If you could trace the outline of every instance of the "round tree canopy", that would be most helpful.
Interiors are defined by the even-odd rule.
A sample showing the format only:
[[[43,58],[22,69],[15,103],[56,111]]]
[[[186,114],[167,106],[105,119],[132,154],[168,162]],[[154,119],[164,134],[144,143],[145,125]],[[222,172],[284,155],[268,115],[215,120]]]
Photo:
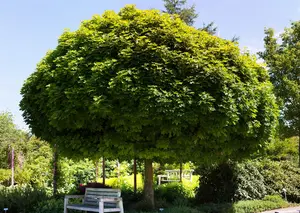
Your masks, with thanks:
[[[91,19],[83,22],[78,30],[74,32],[67,31],[62,34],[55,49],[47,54],[38,65],[36,70],[26,81],[21,91],[23,97],[20,105],[26,122],[38,137],[58,145],[65,154],[84,157],[99,156],[126,158],[138,157],[152,159],[169,159],[174,157],[181,160],[220,160],[245,156],[259,149],[268,140],[275,126],[277,115],[277,110],[271,84],[266,70],[256,63],[256,59],[248,54],[242,54],[236,44],[188,26],[177,17],[162,13],[157,10],[140,10],[132,6],[127,6],[118,13],[107,11],[101,16],[95,16]]]

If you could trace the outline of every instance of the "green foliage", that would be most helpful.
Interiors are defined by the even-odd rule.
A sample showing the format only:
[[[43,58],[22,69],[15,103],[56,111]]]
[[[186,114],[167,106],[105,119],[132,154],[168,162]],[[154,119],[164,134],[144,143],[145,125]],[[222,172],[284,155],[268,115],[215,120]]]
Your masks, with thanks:
[[[198,207],[199,211],[207,213],[227,213],[232,211],[232,209],[233,203],[217,203],[219,204],[213,203],[209,203],[207,204],[202,204],[202,205]]]
[[[289,138],[282,140],[278,138],[275,139],[271,141],[271,142],[267,147],[266,152],[266,156],[264,156],[276,161],[284,160],[288,160],[291,162],[295,163],[298,158],[298,138],[296,137],[291,137],[293,138]]]
[[[173,18],[156,10],[139,10],[132,6],[127,6],[118,13],[107,11],[101,16],[95,16],[90,20],[84,21],[76,32],[63,32],[56,48],[48,53],[38,66],[36,71],[27,80],[22,89],[22,100],[20,104],[26,122],[31,128],[34,134],[52,143],[57,143],[61,150],[73,157],[91,157],[91,155],[103,155],[109,158],[132,159],[137,153],[140,158],[153,159],[177,159],[209,162],[244,157],[263,147],[273,132],[277,117],[277,109],[267,71],[256,63],[256,58],[242,54],[236,44],[190,27],[177,18]]]
[[[284,203],[286,205],[287,202],[284,200],[283,199],[281,196],[277,195],[268,195],[266,196],[261,200],[266,201],[270,201],[276,203]]]
[[[232,213],[253,213],[280,208],[288,207],[290,205],[280,197],[279,196],[275,197],[273,196],[271,197],[266,197],[264,200],[240,201],[237,203],[233,205]]]
[[[202,212],[209,213],[253,213],[280,208],[288,207],[290,205],[279,196],[267,196],[262,200],[255,200],[239,201],[235,203],[231,203],[213,204],[214,203],[201,205],[198,209]]]
[[[234,196],[236,185],[234,181],[234,172],[231,165],[227,164],[214,165],[210,167],[199,168],[200,180],[199,179],[200,185],[198,189],[197,188],[196,199],[201,203],[206,203],[213,202],[217,203],[224,202],[231,202]]]
[[[9,185],[9,183],[8,183],[11,178],[11,170],[7,169],[0,169],[0,185]]]
[[[265,29],[265,51],[258,54],[264,59],[270,72],[271,80],[274,85],[274,90],[281,108],[281,129],[284,135],[293,136],[299,136],[299,143],[300,141],[300,83],[299,79],[300,73],[300,69],[298,65],[300,62],[300,48],[299,43],[300,39],[299,35],[300,29],[300,22],[298,21],[292,23],[290,28],[285,28],[284,32],[280,34],[279,38],[276,37],[273,29]]]
[[[203,27],[198,30],[202,30],[207,32],[212,35],[214,35],[218,32],[217,31],[218,28],[216,27],[214,22],[210,22],[209,24],[203,24]],[[237,38],[235,37],[231,40],[234,42],[238,41],[237,40]]]
[[[286,189],[287,199],[291,202],[295,202],[300,203],[300,188],[299,184],[300,180],[300,169],[294,166],[291,162],[287,161],[276,162],[269,160],[264,160],[257,163],[257,167],[260,172],[264,178],[264,183],[266,187],[267,194],[278,194],[283,195],[283,189]]]
[[[128,176],[120,176],[118,179],[117,177],[111,178],[106,179],[106,184],[114,188],[120,188],[123,190],[131,189],[132,191],[134,184],[134,176],[132,175]],[[142,174],[137,174],[137,188],[138,190],[142,190],[143,186],[143,179]]]
[[[234,196],[234,200],[236,201],[241,200],[245,200],[262,199],[266,194],[266,189],[264,183],[264,178],[257,168],[256,167],[254,163],[250,161],[242,163],[240,163],[235,165],[234,170],[234,181],[236,185],[236,188]]]
[[[1,113],[0,111],[0,168],[1,168],[5,169],[10,168],[11,162],[11,153],[12,149],[14,149],[15,157],[15,164],[19,163],[17,162],[18,158],[17,157],[22,155],[21,151],[23,147],[20,144],[26,136],[22,131],[18,130],[14,123],[13,122],[13,115],[7,112]]]
[[[263,198],[266,194],[271,195],[269,194],[283,195],[283,189],[286,189],[287,199],[291,202],[300,202],[300,188],[299,184],[300,180],[300,169],[295,166],[292,162],[286,161],[272,161],[267,159],[260,161],[250,161],[242,163],[221,165],[216,167],[201,170],[200,186],[197,192],[197,200],[201,202],[228,202],[240,200],[250,200]]]
[[[183,20],[186,24],[190,25],[194,25],[193,24],[198,15],[195,10],[195,4],[188,8],[184,8],[185,5],[187,1],[185,0],[163,0],[165,4],[164,5],[166,9],[166,12],[170,14],[175,14],[179,16],[181,20]]]
[[[51,162],[53,153],[51,148],[48,143],[37,138],[33,136],[26,142],[25,150],[23,150],[24,156],[22,167],[17,167],[16,172],[15,179],[18,184],[28,184],[34,187],[39,187],[37,188],[45,187],[49,186],[52,179],[52,173]]]
[[[172,213],[254,213],[280,208],[284,208],[289,206],[290,205],[279,196],[267,196],[262,200],[255,200],[241,201],[234,203],[224,203],[216,204],[212,203],[208,204],[202,204],[201,206],[195,207],[197,206],[192,207],[186,206],[175,206],[164,208],[163,212]]]
[[[172,182],[174,183],[168,183],[160,185],[155,188],[155,191],[156,199],[164,199],[168,202],[171,203],[178,202],[181,200],[185,200],[190,198],[194,195],[193,191],[191,191],[187,189],[183,186],[183,184],[176,182]]]
[[[61,158],[58,163],[59,167],[59,171],[60,173],[58,183],[58,192],[61,193],[68,193],[75,190],[79,185],[79,184],[83,184],[94,181],[95,179],[95,168],[93,162],[87,159],[82,160],[78,161],[77,162],[66,158]]]
[[[40,202],[35,206],[33,212],[31,213],[60,213],[64,211],[64,201],[61,197],[61,199],[57,199],[51,198],[53,199],[45,200]],[[69,209],[68,212],[70,211]]]
[[[48,198],[45,191],[28,187],[18,187],[12,188],[4,187],[0,187],[0,209],[7,208],[9,208],[9,212],[12,213],[31,213],[35,205],[40,202],[48,199]]]
[[[266,194],[266,189],[264,183],[264,179],[257,168],[256,168],[254,163],[250,161],[242,163],[228,163],[205,168],[200,168],[199,171],[201,176],[200,181],[201,183],[197,191],[196,199],[202,203],[213,202],[217,203],[224,202],[229,202],[241,200],[248,200],[259,199],[263,198]]]

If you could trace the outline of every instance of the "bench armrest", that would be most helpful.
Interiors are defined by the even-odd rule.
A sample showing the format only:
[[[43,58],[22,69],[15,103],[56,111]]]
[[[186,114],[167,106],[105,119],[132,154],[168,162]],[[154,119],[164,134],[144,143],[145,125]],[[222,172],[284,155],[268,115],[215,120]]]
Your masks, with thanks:
[[[84,195],[65,195],[65,199],[76,198],[84,198]]]

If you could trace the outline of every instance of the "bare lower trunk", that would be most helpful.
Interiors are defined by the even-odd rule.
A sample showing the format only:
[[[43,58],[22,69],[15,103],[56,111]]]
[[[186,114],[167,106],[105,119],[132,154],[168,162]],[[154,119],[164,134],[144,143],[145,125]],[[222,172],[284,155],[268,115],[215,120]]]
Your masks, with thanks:
[[[144,199],[147,204],[149,204],[149,207],[152,209],[154,209],[155,205],[154,204],[154,196],[153,179],[153,171],[152,160],[145,160],[145,173],[144,190]]]
[[[133,171],[134,173],[134,192],[136,195],[137,189],[137,170],[136,159],[134,159]]]
[[[300,130],[299,128],[298,139],[298,156],[299,160],[298,158],[299,164],[298,166],[300,167]]]
[[[102,182],[105,186],[105,160],[103,157],[102,166],[102,170],[103,180]]]
[[[117,162],[117,176],[119,182],[120,176],[120,163],[118,159]]]
[[[11,153],[11,186],[14,186],[14,148],[12,148]]]
[[[95,181],[96,183],[99,177],[99,160],[96,160],[95,163]]]
[[[182,164],[181,162],[180,165],[180,173],[179,171],[180,175],[179,173],[180,177],[180,182],[182,182],[183,173]]]
[[[53,196],[56,196],[57,194],[57,188],[58,172],[58,164],[57,166],[58,159],[58,155],[56,146],[54,147],[53,160]]]

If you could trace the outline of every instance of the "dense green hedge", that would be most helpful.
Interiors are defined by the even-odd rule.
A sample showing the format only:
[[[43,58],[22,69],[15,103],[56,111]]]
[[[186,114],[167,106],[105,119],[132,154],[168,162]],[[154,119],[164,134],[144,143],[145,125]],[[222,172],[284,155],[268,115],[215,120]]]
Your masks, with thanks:
[[[264,178],[264,183],[266,187],[267,194],[279,194],[283,195],[283,189],[286,189],[287,199],[290,202],[295,202],[300,203],[300,168],[295,166],[289,161],[282,161],[278,162],[269,160],[265,160],[256,162],[256,166]]]
[[[229,202],[241,200],[245,200],[262,199],[266,194],[266,189],[264,183],[264,179],[256,167],[256,164],[250,161],[243,163],[234,163],[230,162],[219,165],[212,166],[208,168],[200,168],[199,171],[201,176],[200,179],[200,185],[197,190],[196,199],[201,203],[207,203],[211,202],[218,203]]]
[[[155,190],[155,195],[156,199],[164,199],[169,203],[179,202],[179,200],[184,200],[193,197],[193,191],[190,190],[185,187],[184,186],[183,184],[176,182],[172,182],[174,183],[168,183],[157,186]]]
[[[206,203],[213,202],[215,203],[230,202],[242,200],[248,200],[261,199],[266,195],[275,194],[283,196],[283,189],[286,189],[287,197],[287,201],[300,203],[300,169],[294,165],[291,161],[274,161],[266,159],[260,161],[258,160],[241,163],[228,163],[208,168],[199,168],[201,176],[200,180],[201,184],[197,190],[196,198],[199,203]]]
[[[280,208],[288,207],[288,203],[281,198],[281,197],[277,195],[275,196],[266,196],[264,199],[260,200],[255,200],[241,201],[234,203],[211,204],[204,204],[200,206],[196,207],[184,206],[173,206],[169,208],[165,208],[162,212],[167,213],[253,213]],[[135,212],[130,212],[133,213],[137,213]],[[156,213],[160,211],[155,212]]]
[[[0,210],[3,210],[3,208],[7,208],[9,209],[9,213],[31,213],[33,210],[34,206],[36,206],[39,202],[47,200],[48,198],[45,191],[28,187],[17,187],[13,188],[5,187],[0,187]]]
[[[251,200],[241,201],[234,203],[211,204],[207,204],[201,205],[198,209],[199,212],[208,213],[253,213],[280,208],[288,207],[289,204],[279,196],[275,195],[276,196],[267,196],[261,200]]]

